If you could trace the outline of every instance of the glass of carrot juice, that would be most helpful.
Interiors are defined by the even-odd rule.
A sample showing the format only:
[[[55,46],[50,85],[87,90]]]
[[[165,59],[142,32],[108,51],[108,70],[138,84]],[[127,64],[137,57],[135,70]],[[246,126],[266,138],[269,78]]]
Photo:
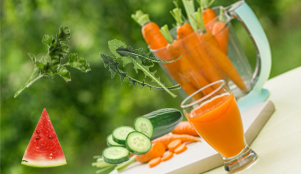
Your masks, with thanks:
[[[257,160],[257,155],[247,144],[244,137],[244,131],[240,112],[235,99],[229,88],[224,80],[219,80],[208,85],[200,89],[185,99],[181,104],[181,106],[187,119],[205,141],[218,152],[222,155],[224,162],[224,166],[225,170],[232,173],[240,171],[252,165]]]

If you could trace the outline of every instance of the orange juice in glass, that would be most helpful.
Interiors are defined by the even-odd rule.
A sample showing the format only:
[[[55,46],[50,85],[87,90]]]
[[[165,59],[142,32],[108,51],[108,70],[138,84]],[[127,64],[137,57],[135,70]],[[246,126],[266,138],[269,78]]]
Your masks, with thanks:
[[[209,145],[223,156],[225,170],[229,172],[235,172],[240,171],[248,167],[255,162],[257,158],[257,154],[246,144],[241,116],[234,96],[226,84],[222,79],[200,89],[185,99],[181,104],[185,115],[188,120]]]

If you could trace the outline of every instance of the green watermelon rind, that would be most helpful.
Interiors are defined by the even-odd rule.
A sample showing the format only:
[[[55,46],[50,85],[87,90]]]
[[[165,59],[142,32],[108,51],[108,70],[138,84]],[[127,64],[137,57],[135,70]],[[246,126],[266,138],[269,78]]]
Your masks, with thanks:
[[[23,159],[21,163],[21,164],[32,167],[41,168],[48,168],[62,166],[66,165],[67,163],[65,159],[63,160],[49,161],[38,161],[34,162],[34,160],[29,160]],[[44,162],[44,166],[43,164]]]

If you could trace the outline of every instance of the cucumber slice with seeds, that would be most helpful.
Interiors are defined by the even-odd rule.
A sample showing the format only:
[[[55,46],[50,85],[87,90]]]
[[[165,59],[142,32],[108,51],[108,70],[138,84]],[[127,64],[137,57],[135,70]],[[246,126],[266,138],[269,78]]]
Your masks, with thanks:
[[[146,153],[151,149],[152,145],[151,141],[146,135],[142,133],[137,131],[134,131],[129,133],[126,139],[126,148],[131,152],[137,155],[145,154]]]
[[[110,164],[118,164],[127,161],[129,158],[130,154],[129,150],[123,147],[109,147],[105,149],[104,149],[102,153],[104,161]]]
[[[127,136],[130,132],[134,131],[134,128],[133,128],[129,126],[122,126],[117,128],[113,131],[112,136],[113,140],[118,143],[121,144],[125,144],[125,141]]]
[[[135,120],[134,125],[136,130],[143,133],[150,138],[152,137],[154,129],[154,127],[149,119],[144,117],[139,117]]]
[[[124,147],[125,145],[124,144],[120,144],[114,141],[113,138],[112,134],[110,134],[107,138],[107,144],[109,147],[113,146]]]

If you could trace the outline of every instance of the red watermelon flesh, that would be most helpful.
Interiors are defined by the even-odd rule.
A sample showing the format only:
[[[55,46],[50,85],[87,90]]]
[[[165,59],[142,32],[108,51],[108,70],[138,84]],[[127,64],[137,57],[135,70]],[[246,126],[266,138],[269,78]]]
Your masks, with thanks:
[[[34,131],[30,141],[25,152],[21,163],[28,166],[41,167],[52,167],[59,166],[67,164],[66,161],[64,154],[54,129],[47,112],[46,109],[44,109],[39,121]]]

